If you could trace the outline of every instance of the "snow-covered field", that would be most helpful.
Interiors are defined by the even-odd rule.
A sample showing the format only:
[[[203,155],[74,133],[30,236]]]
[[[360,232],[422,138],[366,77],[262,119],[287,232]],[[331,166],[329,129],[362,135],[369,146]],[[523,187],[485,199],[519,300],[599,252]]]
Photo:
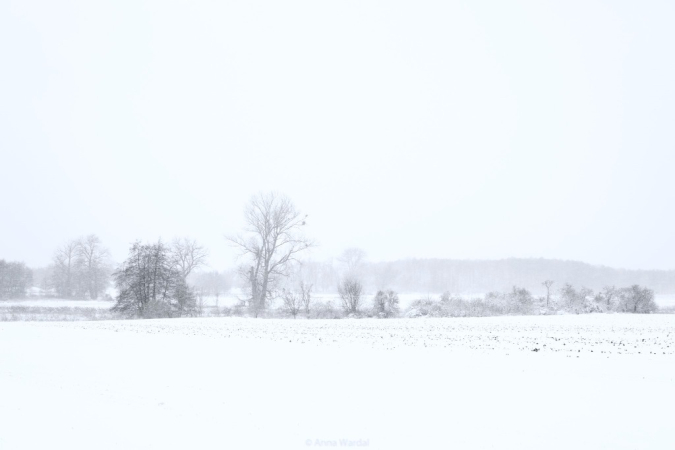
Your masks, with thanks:
[[[658,294],[656,295],[655,296],[655,301],[659,307],[675,307],[675,295],[669,294]]]
[[[114,305],[114,301],[96,300],[77,300],[61,299],[38,298],[34,299],[6,300],[0,301],[0,307],[10,307],[15,306],[37,308],[52,308],[56,307],[79,308],[89,308],[106,309],[110,308]]]
[[[107,320],[116,318],[109,309],[114,305],[114,301],[92,300],[40,299],[35,298],[33,299],[9,300],[0,300],[0,322],[7,321],[64,321],[87,320]]]
[[[0,323],[0,449],[66,448],[179,449],[296,449],[356,446],[379,449],[443,448],[472,449],[668,449],[675,448],[672,413],[675,396],[675,315],[630,315],[612,314],[448,319],[262,320],[228,318],[58,323]]]

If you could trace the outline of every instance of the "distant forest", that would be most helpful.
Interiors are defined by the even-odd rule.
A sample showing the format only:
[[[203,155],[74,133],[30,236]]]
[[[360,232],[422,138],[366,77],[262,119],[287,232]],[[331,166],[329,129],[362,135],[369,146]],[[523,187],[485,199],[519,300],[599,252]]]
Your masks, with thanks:
[[[507,292],[515,286],[529,290],[534,296],[546,295],[546,289],[542,284],[546,279],[554,282],[551,292],[554,296],[565,284],[589,288],[596,292],[607,286],[623,287],[637,284],[648,288],[661,295],[675,294],[675,270],[630,270],[591,265],[583,262],[548,259],[511,259],[498,260],[409,259],[390,262],[359,262],[350,271],[363,283],[364,293],[372,294],[379,290],[391,289],[403,293],[420,293],[439,294],[445,292],[456,294],[484,294],[490,292]],[[292,269],[290,278],[282,282],[280,287],[295,288],[299,281],[312,284],[314,292],[335,293],[338,285],[347,268],[338,260],[320,261],[304,261]],[[246,280],[239,276],[236,269],[221,271],[197,271],[189,277],[190,285],[205,293],[214,295],[226,293],[231,288],[237,286],[247,290]],[[44,288],[45,293],[54,279],[55,267],[31,269],[32,277],[24,276],[21,291],[31,285]],[[3,266],[0,262],[0,298],[12,297],[11,292],[5,292],[13,283],[3,282]],[[64,299],[73,297],[61,292],[53,292]]]
[[[580,287],[586,287],[597,291],[606,286],[627,286],[638,284],[654,290],[656,294],[675,294],[675,270],[625,270],[593,265],[581,262],[539,258],[525,259],[512,258],[501,260],[410,259],[391,262],[363,263],[358,271],[367,291],[373,292],[379,289],[393,289],[399,292],[438,293],[448,291],[455,294],[474,294],[495,291],[506,292],[515,285],[529,290],[536,295],[543,295],[547,291],[541,283],[545,280],[554,280],[553,290],[557,290],[567,283]],[[339,280],[339,270],[330,262],[305,262],[302,267],[303,277],[313,284],[317,291],[334,292]]]

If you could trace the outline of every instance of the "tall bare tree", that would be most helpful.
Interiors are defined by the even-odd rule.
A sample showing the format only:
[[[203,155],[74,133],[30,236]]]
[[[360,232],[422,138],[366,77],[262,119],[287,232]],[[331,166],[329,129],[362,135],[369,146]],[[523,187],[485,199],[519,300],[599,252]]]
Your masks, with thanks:
[[[312,290],[313,286],[312,284],[308,284],[303,281],[302,280],[299,284],[300,293],[301,297],[301,301],[306,315],[309,317],[312,301]]]
[[[266,301],[274,284],[278,278],[288,276],[289,265],[297,260],[298,255],[304,250],[312,246],[313,242],[302,235],[301,230],[304,225],[307,216],[300,213],[287,196],[272,192],[270,193],[258,193],[251,198],[244,211],[246,226],[244,234],[234,237],[228,237],[229,241],[241,251],[241,256],[246,257],[251,264],[247,272],[247,281],[251,288],[250,304],[255,313],[266,308]]]
[[[547,292],[546,297],[546,305],[548,309],[550,298],[550,290],[555,281],[551,280],[546,280],[541,284],[546,287]]]
[[[199,267],[206,265],[206,260],[208,256],[208,251],[202,246],[198,244],[195,240],[191,240],[187,238],[183,238],[181,239],[175,239],[172,243],[171,250],[175,266],[181,273],[184,279],[187,279],[191,272]]]

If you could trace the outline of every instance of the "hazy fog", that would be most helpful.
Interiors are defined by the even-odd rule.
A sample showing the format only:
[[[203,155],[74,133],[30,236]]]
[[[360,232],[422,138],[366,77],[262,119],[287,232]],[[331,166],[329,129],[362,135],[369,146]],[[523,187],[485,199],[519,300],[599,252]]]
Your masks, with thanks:
[[[313,252],[314,258],[326,258],[348,247],[363,247],[372,261],[409,257],[469,258],[538,257],[572,259],[618,267],[672,269],[675,265],[673,153],[675,113],[674,2],[663,1],[487,2],[272,2],[45,2],[3,0],[0,4],[0,206],[0,257],[36,266],[48,264],[54,249],[67,239],[96,232],[118,262],[124,259],[130,241],[190,235],[210,249],[212,267],[232,266],[233,252],[222,236],[242,228],[242,207],[254,192],[273,189],[286,193],[308,217],[307,232],[321,244]]]

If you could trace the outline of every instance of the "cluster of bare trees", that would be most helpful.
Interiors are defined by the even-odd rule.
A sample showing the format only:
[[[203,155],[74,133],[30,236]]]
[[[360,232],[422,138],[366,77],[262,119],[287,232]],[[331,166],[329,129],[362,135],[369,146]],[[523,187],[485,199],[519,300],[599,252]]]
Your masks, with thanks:
[[[110,286],[114,267],[109,251],[98,236],[93,234],[67,241],[54,252],[51,264],[46,267],[35,270],[36,275],[34,280],[26,276],[20,277],[11,276],[12,296],[16,297],[23,296],[32,281],[35,281],[42,295],[67,299],[96,299],[101,297]],[[183,278],[187,278],[196,269],[204,265],[207,255],[207,251],[195,241],[187,238],[176,238],[167,247],[171,252],[171,265],[180,273]],[[32,272],[21,263],[10,263],[11,267],[20,267],[23,274]],[[22,283],[16,283],[20,278]],[[12,273],[17,271],[13,269]]]
[[[474,298],[468,299],[446,292],[441,295],[439,299],[426,298],[415,300],[406,312],[406,316],[411,317],[427,316],[432,317],[471,317],[507,315],[513,314],[522,315],[534,314],[538,312],[537,307],[538,303],[546,301],[543,297],[536,300],[528,289],[515,286],[508,292],[489,292],[482,298]]]
[[[24,297],[32,281],[32,272],[23,262],[8,262],[4,260],[0,260],[0,299],[19,298]]]
[[[69,241],[56,250],[52,259],[51,272],[51,277],[49,285],[60,298],[81,298],[88,297],[92,299],[98,298],[108,286],[112,269],[109,252],[103,245],[97,235],[92,235]]]
[[[504,293],[498,292],[490,292],[485,295],[485,300],[486,308],[493,312],[498,312],[502,314],[514,314],[525,315],[535,313],[537,305],[534,297],[530,291],[521,287],[513,286],[512,290]],[[444,297],[453,297],[446,293]],[[457,298],[453,300],[457,303]],[[472,305],[475,309],[476,305]]]
[[[560,289],[558,298],[554,305],[549,305],[547,294],[547,307],[551,307],[561,310],[578,313],[597,312],[615,312],[648,313],[654,312],[658,309],[654,297],[654,291],[636,284],[621,289],[614,286],[606,286],[596,294],[592,289],[585,287],[577,288],[566,282]],[[549,290],[553,282],[548,280],[544,283],[549,283],[547,287]]]
[[[207,254],[203,247],[188,239],[180,239],[167,246],[160,241],[154,244],[144,244],[137,242],[132,245],[127,259],[114,274],[115,285],[118,293],[113,311],[129,317],[178,317],[195,315],[198,306],[194,292],[187,284],[187,277],[198,267],[205,264]]]
[[[650,289],[636,285],[620,289],[610,286],[595,295],[590,288],[577,288],[567,283],[558,291],[558,295],[552,295],[553,282],[548,280],[544,283],[547,288],[547,296],[534,297],[530,291],[524,288],[514,286],[510,292],[488,292],[484,297],[467,299],[446,293],[437,300],[429,298],[415,301],[405,314],[410,317],[427,316],[436,317],[479,316],[550,314],[559,312],[578,313],[624,312],[631,313],[649,313],[657,311],[657,306],[654,300],[654,292]]]
[[[294,266],[299,263],[299,255],[314,245],[312,241],[303,235],[302,230],[307,217],[298,211],[288,197],[273,192],[257,194],[251,198],[244,211],[246,228],[243,234],[227,238],[240,252],[240,258],[245,260],[238,271],[248,286],[246,297],[242,299],[252,314],[256,317],[267,308],[271,299],[275,297],[281,297],[284,311],[295,318],[302,310],[309,317],[312,301],[312,284],[301,279],[298,288],[284,286],[282,281],[291,275]],[[365,259],[365,252],[359,249],[353,248],[345,251],[339,259],[343,274],[338,286],[342,309],[346,315],[360,314],[363,286],[358,276],[362,269]],[[378,293],[376,302],[378,314],[389,316],[398,311],[398,296],[392,291]]]
[[[657,311],[658,307],[655,301],[654,291],[645,287],[637,285],[621,288],[617,288],[613,286],[607,286],[599,293],[594,296],[594,301],[599,304],[603,304],[603,309],[607,311],[614,311],[636,313],[649,313]]]
[[[361,315],[372,316],[383,318],[394,317],[399,314],[399,299],[398,294],[394,291],[389,289],[385,290],[378,290],[372,300],[372,308],[364,308],[363,301],[363,285],[356,277],[352,271],[351,273],[344,277],[338,286],[338,293],[341,300],[341,304],[344,314],[352,317]]]
[[[311,312],[312,300],[312,285],[301,281],[298,286],[298,289],[286,288],[282,288],[281,294],[284,310],[294,318],[296,318],[299,313],[303,312],[308,318]]]

